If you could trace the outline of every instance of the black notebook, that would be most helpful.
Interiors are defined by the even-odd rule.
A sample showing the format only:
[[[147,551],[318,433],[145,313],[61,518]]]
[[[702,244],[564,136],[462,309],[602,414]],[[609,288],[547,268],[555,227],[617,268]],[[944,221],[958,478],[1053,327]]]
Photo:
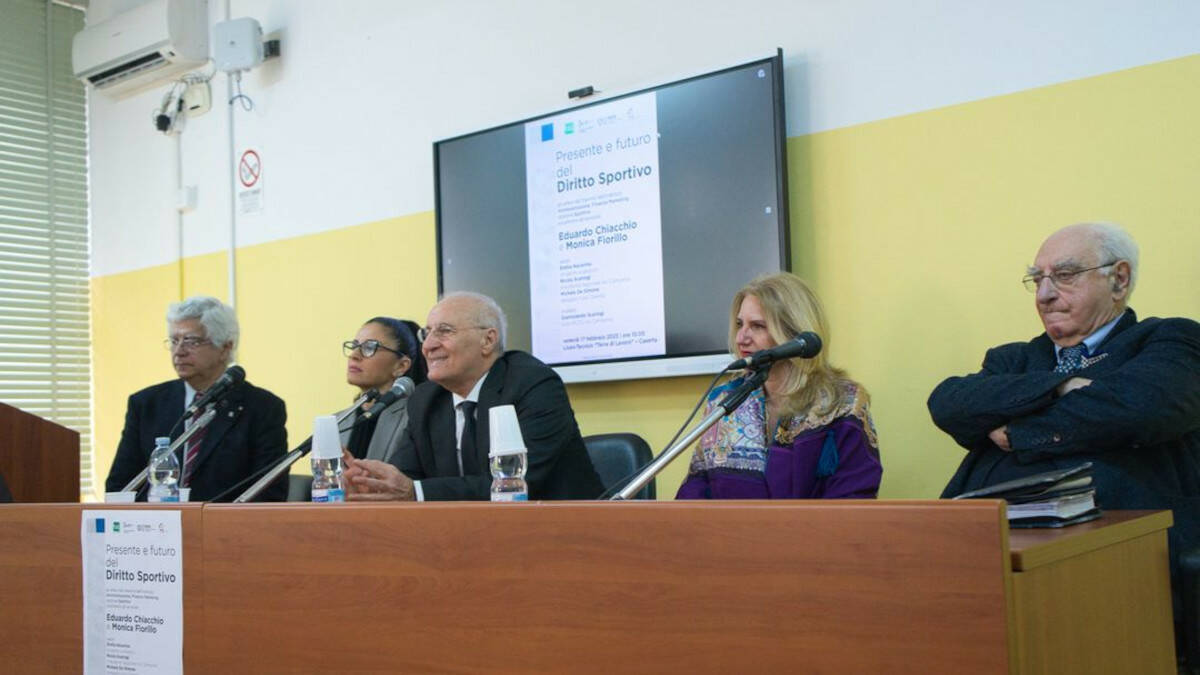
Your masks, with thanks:
[[[1029,502],[1051,497],[1086,491],[1091,484],[1092,462],[1085,462],[1074,467],[1041,473],[958,494],[952,499],[993,498],[1004,499],[1013,503]]]

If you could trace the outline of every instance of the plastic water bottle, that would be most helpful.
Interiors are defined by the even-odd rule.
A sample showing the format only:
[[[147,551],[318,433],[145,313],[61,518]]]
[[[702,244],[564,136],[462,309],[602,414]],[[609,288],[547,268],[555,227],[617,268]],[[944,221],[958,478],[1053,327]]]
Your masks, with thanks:
[[[340,457],[329,459],[313,457],[311,463],[313,477],[312,490],[312,502],[345,502],[345,494],[342,485],[342,478],[343,472],[342,461]]]
[[[491,501],[495,502],[528,501],[528,489],[525,477],[527,466],[527,453],[523,451],[518,453],[490,456],[490,467],[493,478],[491,489]]]
[[[494,502],[528,501],[528,488],[525,478],[527,467],[527,452],[520,429],[515,409],[512,405],[492,407],[489,411],[489,422],[490,442],[489,459],[490,471],[493,478],[490,499]]]
[[[150,457],[148,468],[148,477],[151,484],[148,495],[148,502],[176,502],[180,500],[178,482],[180,478],[181,469],[179,460],[176,454],[170,450],[170,439],[166,437],[156,437],[155,442],[155,448]]]
[[[317,416],[314,423],[311,465],[313,478],[312,489],[312,503],[345,502],[345,495],[343,481],[342,450],[335,416]]]

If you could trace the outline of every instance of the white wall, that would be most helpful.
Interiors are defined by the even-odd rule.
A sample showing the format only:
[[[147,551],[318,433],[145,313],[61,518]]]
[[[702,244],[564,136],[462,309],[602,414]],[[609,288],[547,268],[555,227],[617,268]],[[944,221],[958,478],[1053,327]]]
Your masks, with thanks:
[[[243,89],[256,102],[253,112],[234,111],[236,145],[262,149],[266,211],[237,219],[237,245],[249,245],[432,209],[431,142],[436,139],[544,112],[565,105],[567,89],[589,84],[612,93],[784,48],[789,135],[795,136],[1073,79],[1195,53],[1200,25],[1200,2],[1011,1],[1007,2],[817,0],[747,3],[707,0],[576,2],[450,2],[237,0],[229,15],[258,18],[267,33],[281,31],[284,57],[245,76]],[[90,110],[93,244],[92,275],[101,276],[174,261],[179,253],[175,223],[175,140],[154,132],[150,117],[166,86],[122,101],[92,93]],[[184,183],[199,187],[199,208],[184,217],[183,256],[223,250],[229,243],[230,168],[225,75],[214,78],[214,111],[189,122],[181,141]],[[213,0],[213,18],[224,16],[225,2]]]

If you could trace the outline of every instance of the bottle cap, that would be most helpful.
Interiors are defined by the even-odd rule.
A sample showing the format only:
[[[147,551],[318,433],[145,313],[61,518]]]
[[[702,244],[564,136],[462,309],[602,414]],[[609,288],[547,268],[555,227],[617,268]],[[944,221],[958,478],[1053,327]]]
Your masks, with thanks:
[[[342,457],[342,449],[335,415],[315,416],[313,431],[312,448],[312,459],[334,459]]]
[[[489,422],[490,446],[489,457],[493,457],[523,453],[527,450],[522,436],[514,406],[510,405],[494,406],[489,409]]]
[[[159,446],[169,446],[171,442],[169,437],[155,437],[155,443],[156,447]]]

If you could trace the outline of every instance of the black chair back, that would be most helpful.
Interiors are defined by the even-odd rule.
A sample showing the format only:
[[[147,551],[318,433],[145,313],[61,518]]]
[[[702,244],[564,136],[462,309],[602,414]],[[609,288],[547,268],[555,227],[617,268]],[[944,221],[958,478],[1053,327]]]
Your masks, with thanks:
[[[588,453],[605,489],[609,490],[616,482],[627,477],[652,459],[653,455],[649,446],[644,439],[634,433],[612,433],[588,436],[583,438]],[[656,499],[656,480],[652,480],[635,495],[634,499]]]
[[[287,501],[294,502],[311,502],[312,496],[311,491],[312,477],[308,475],[289,474],[289,487]]]

